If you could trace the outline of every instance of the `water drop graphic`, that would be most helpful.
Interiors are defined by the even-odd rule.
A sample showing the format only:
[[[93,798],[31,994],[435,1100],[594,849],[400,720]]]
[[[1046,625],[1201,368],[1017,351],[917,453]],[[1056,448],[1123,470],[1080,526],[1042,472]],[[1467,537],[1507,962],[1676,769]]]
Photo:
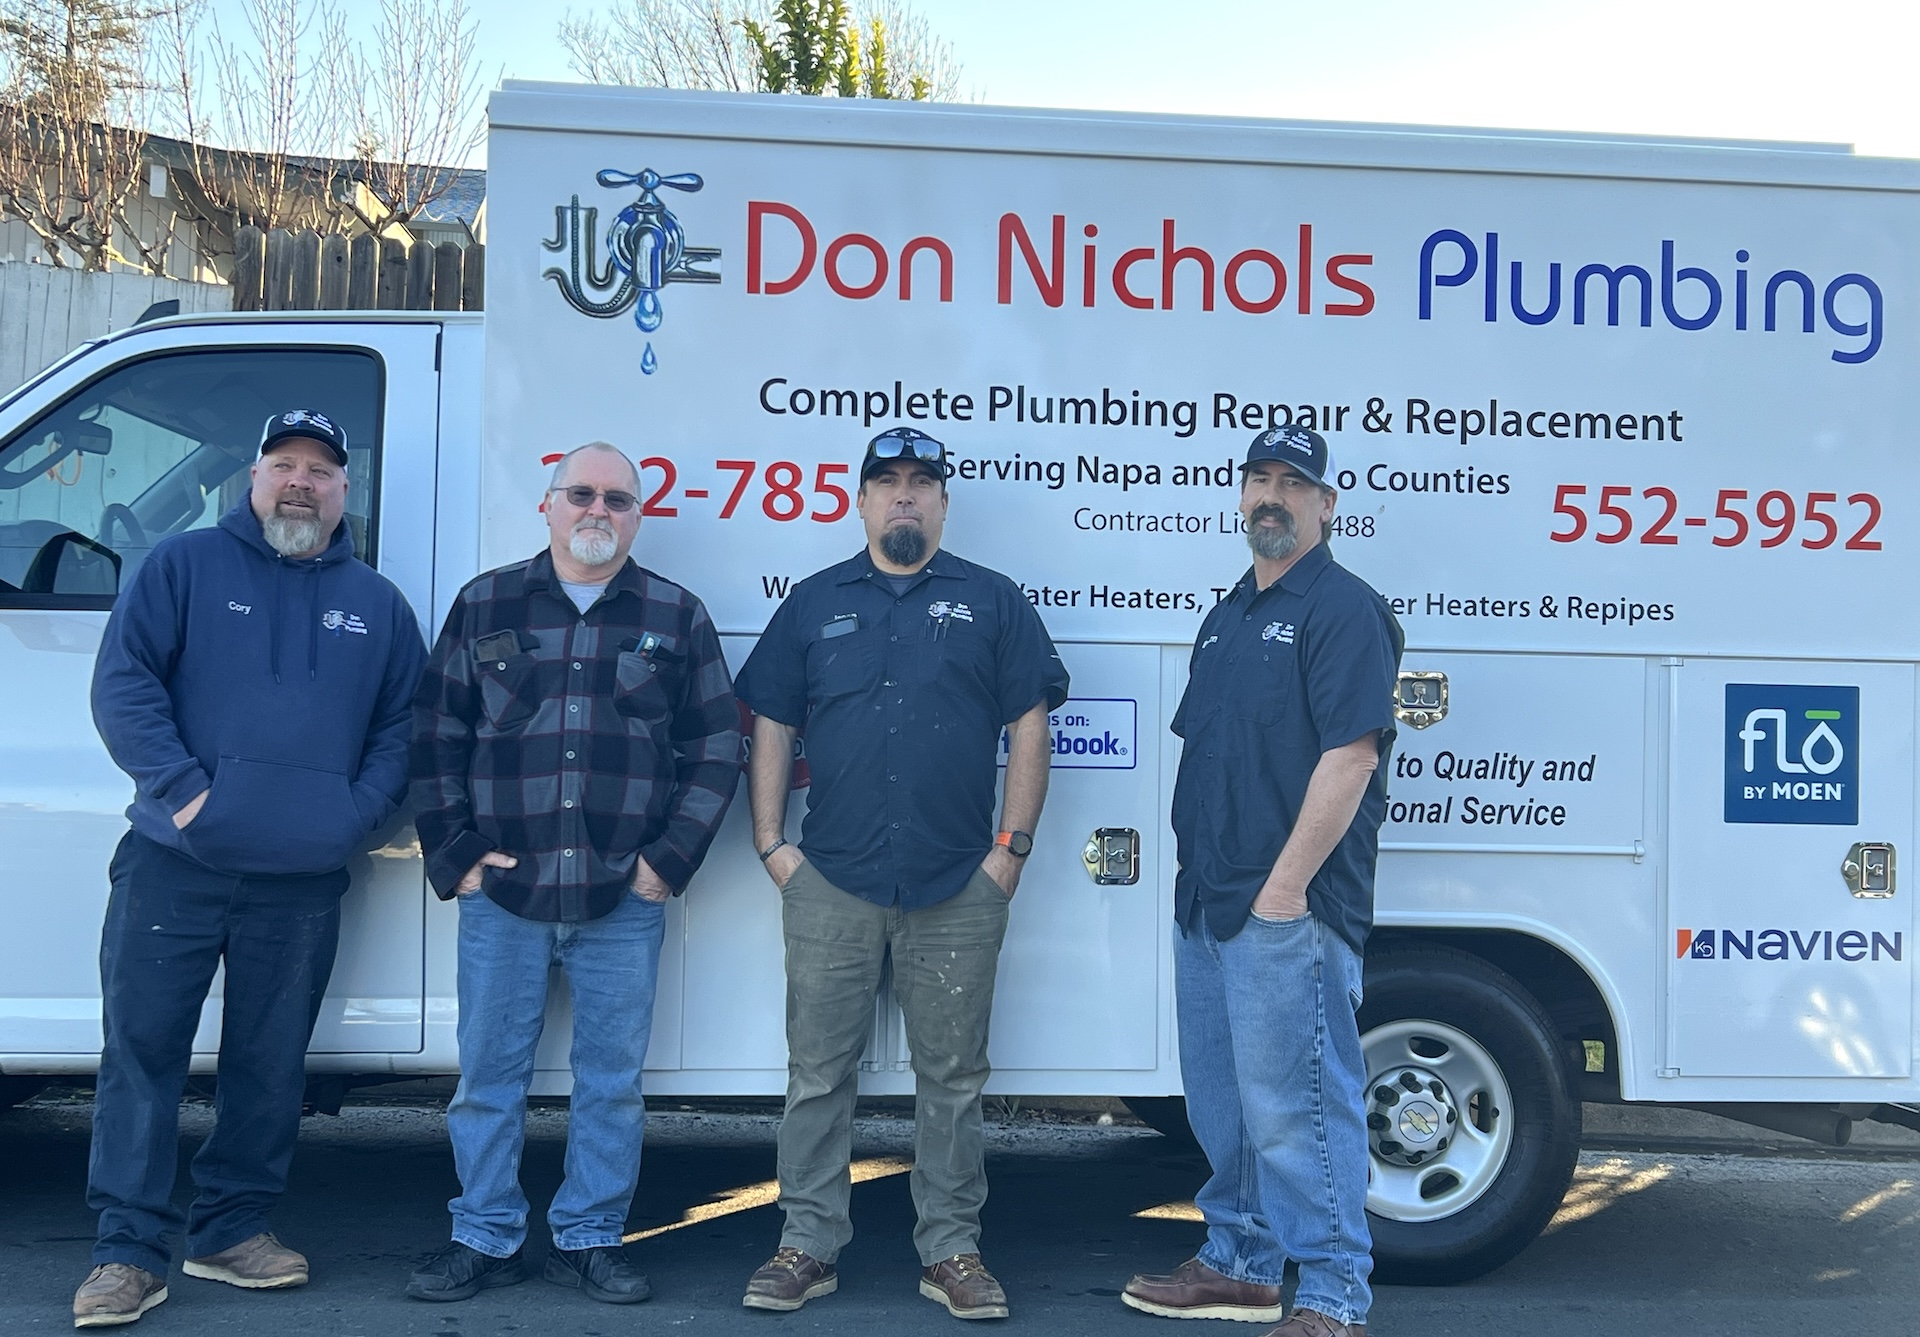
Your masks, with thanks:
[[[654,373],[658,364],[656,356],[650,342],[648,342],[644,349],[640,364],[643,374],[650,375]]]
[[[650,289],[641,289],[635,309],[635,318],[637,326],[643,331],[649,333],[656,331],[660,327],[663,317],[663,309],[658,293]]]
[[[1824,721],[1819,723],[1803,743],[1801,755],[1807,769],[1816,775],[1827,775],[1839,768],[1845,758],[1845,748],[1833,730]],[[1815,747],[1824,744],[1828,754],[1824,763],[1815,760]]]

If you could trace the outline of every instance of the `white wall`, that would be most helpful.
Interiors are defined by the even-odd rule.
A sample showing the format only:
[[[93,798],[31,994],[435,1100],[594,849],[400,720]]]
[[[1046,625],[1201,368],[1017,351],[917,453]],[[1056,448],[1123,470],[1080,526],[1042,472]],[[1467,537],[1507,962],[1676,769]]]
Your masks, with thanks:
[[[227,285],[192,283],[134,273],[91,273],[20,261],[0,261],[0,394],[4,394],[85,341],[130,326],[151,303],[177,297],[183,313],[226,311],[232,306]]]

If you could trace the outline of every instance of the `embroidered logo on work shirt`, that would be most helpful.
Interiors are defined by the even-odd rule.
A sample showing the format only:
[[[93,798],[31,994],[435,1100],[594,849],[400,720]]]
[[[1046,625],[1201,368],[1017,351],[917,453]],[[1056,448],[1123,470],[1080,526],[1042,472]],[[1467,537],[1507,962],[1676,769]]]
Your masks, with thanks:
[[[337,636],[343,631],[364,635],[368,634],[368,629],[359,616],[338,610],[330,610],[322,615],[321,621],[323,628],[332,632]]]
[[[1276,621],[1268,625],[1262,632],[1262,640],[1270,642],[1275,641],[1290,645],[1294,643],[1296,631],[1295,625],[1290,623],[1282,623]]]
[[[968,605],[962,602],[951,602],[944,600],[937,600],[929,605],[928,616],[939,621],[957,620],[971,622],[975,619]]]

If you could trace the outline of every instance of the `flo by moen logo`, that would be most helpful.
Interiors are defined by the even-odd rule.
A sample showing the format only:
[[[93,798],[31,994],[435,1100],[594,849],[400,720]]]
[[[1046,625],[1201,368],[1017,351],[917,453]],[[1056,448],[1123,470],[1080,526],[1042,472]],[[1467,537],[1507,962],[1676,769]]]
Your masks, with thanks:
[[[543,250],[569,253],[569,268],[550,266],[541,275],[555,281],[568,304],[581,314],[602,319],[613,319],[631,308],[639,331],[650,336],[660,328],[665,315],[659,292],[669,283],[718,284],[721,274],[697,267],[720,259],[721,248],[688,245],[680,222],[658,193],[663,189],[695,194],[704,187],[703,177],[692,173],[663,175],[647,167],[635,173],[603,168],[595,177],[600,186],[611,189],[638,187],[639,196],[619,210],[604,235],[604,262],[595,249],[601,245],[597,206],[582,206],[579,195],[555,209],[555,236],[542,242]],[[640,371],[650,376],[657,368],[657,357],[648,338],[640,360]]]
[[[1884,934],[1876,931],[1815,929],[1803,933],[1797,929],[1681,929],[1676,930],[1676,958],[1689,960],[1830,961],[1861,962],[1902,961],[1903,933]]]
[[[1859,688],[1849,686],[1727,684],[1725,691],[1725,765],[1724,820],[1729,823],[1857,825],[1858,821]]]

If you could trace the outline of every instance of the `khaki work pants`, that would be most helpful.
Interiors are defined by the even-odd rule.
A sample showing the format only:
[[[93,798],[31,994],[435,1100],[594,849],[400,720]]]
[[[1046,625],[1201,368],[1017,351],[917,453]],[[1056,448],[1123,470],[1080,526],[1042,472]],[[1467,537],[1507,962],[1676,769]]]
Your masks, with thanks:
[[[809,862],[800,865],[782,892],[787,984],[788,1092],[778,1140],[778,1174],[785,1224],[781,1244],[832,1263],[852,1236],[850,1159],[859,1062],[872,1030],[876,994],[889,953],[916,1077],[915,1163],[909,1180],[918,1218],[914,1241],[924,1266],[979,1248],[980,1216],[987,1194],[980,1094],[990,1071],[987,1044],[998,957],[1008,918],[1009,898],[984,871],[976,870],[960,893],[939,904],[909,912],[874,904],[833,887]]]

